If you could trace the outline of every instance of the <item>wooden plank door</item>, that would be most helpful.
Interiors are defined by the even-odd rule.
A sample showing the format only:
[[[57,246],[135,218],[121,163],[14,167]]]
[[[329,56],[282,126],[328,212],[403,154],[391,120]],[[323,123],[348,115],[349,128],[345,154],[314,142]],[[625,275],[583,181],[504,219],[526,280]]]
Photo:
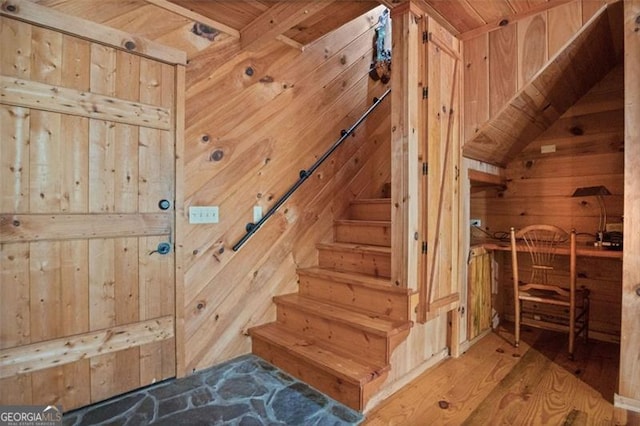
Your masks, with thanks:
[[[0,404],[60,404],[67,410],[92,403],[175,375],[175,263],[172,244],[174,220],[176,66],[84,38],[6,16],[0,16],[0,84],[0,302]],[[49,16],[46,8],[39,8],[36,15],[70,28],[90,28],[94,35],[102,30],[95,25]],[[37,7],[26,2],[11,10],[26,13]],[[167,254],[157,252],[160,243],[170,243]],[[160,200],[169,200],[170,208],[161,209]]]
[[[423,78],[427,83],[427,89],[425,93],[426,127],[423,132],[427,135],[422,140],[421,154],[425,159],[421,184],[421,235],[425,236],[424,253],[425,261],[420,272],[420,288],[419,319],[425,321],[458,306],[459,301],[458,264],[458,214],[459,128],[459,58],[458,51],[460,43],[430,17],[423,37],[426,62],[423,67],[426,74]]]

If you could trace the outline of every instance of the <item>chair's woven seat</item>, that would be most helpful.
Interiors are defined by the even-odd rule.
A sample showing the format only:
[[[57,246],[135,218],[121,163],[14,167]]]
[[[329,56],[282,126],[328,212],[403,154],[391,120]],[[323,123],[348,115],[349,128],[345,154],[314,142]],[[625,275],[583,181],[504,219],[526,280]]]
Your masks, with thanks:
[[[564,306],[570,306],[570,302],[569,298],[550,290],[531,289],[529,290],[519,292],[519,298],[523,300],[546,303]],[[585,304],[585,299],[588,298],[589,293],[588,289],[582,288],[584,289],[576,289],[575,297],[576,303],[576,307],[581,307]],[[569,289],[563,289],[569,292]]]

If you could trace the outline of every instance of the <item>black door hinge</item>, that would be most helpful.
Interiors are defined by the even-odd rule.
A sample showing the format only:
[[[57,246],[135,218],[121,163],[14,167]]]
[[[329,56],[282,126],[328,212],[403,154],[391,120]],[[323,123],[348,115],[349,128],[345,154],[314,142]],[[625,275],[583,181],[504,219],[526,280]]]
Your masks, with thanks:
[[[423,175],[427,175],[428,173],[428,163],[424,162],[422,164],[422,173]]]
[[[427,244],[424,240],[422,243],[422,253],[425,254],[427,253]]]
[[[427,43],[429,38],[428,33],[427,31],[423,31],[422,36],[422,41],[423,43]]]
[[[428,99],[428,87],[423,87],[422,92],[422,98],[424,99]]]

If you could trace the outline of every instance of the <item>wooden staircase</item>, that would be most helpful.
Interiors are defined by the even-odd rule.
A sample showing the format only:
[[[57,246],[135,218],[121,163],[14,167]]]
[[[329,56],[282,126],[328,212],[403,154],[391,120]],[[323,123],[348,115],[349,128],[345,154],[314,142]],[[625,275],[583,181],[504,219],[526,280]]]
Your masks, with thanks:
[[[390,281],[391,202],[389,198],[356,200],[351,203],[347,219],[334,221],[334,242],[318,244],[318,266],[299,270],[299,293],[273,297],[277,307],[277,321],[250,329],[252,352],[335,399],[357,410],[362,411],[370,397],[375,394],[385,380],[390,369],[391,353],[407,336],[412,325],[410,307],[410,289],[393,287]]]

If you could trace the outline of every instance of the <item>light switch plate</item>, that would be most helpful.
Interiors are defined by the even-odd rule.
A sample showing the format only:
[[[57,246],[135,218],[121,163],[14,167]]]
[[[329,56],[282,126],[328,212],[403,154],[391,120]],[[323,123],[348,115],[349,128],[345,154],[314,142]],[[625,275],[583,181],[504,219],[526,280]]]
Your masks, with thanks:
[[[253,222],[254,224],[261,220],[262,216],[262,207],[260,206],[254,206],[253,211]]]
[[[204,224],[219,223],[219,206],[189,206],[189,224]]]
[[[541,148],[541,153],[544,154],[552,153],[556,152],[556,145],[554,144],[550,144],[552,145],[542,145]]]

